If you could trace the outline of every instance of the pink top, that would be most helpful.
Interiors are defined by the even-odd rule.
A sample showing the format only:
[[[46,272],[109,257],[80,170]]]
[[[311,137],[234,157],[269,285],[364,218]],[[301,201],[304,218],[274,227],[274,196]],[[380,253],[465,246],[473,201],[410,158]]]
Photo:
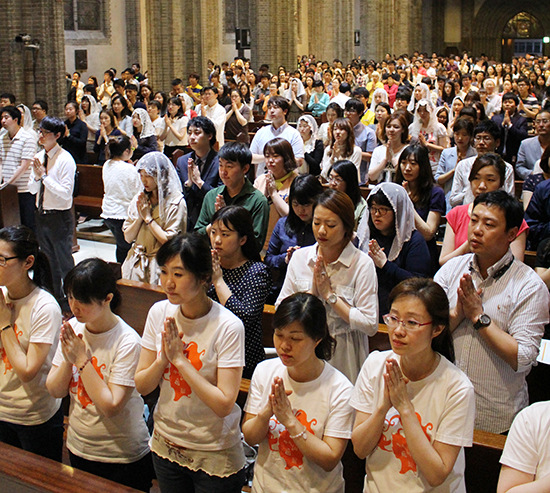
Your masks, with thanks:
[[[468,227],[470,220],[470,216],[468,213],[469,203],[452,208],[446,215],[447,222],[450,226],[455,234],[455,243],[454,248],[456,249],[468,240]],[[518,236],[525,231],[530,230],[525,220],[523,220],[517,235]]]

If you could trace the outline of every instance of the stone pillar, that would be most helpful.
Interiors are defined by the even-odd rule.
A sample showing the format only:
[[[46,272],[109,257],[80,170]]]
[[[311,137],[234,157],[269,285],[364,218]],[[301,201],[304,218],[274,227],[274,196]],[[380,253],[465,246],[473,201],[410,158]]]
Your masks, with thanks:
[[[0,31],[0,86],[3,91],[14,92],[18,102],[22,102],[30,107],[36,98],[47,100],[52,115],[62,115],[67,91],[65,80],[64,34],[63,17],[63,0],[3,0],[3,25]],[[14,41],[17,34],[29,34],[41,44],[37,51]]]
[[[475,4],[475,0],[462,0],[461,17],[462,20],[461,25],[461,44],[460,46],[462,50],[471,51],[473,47],[473,28],[475,24],[475,16],[474,12]]]
[[[251,32],[251,65],[256,68],[265,63],[269,65],[271,72],[276,73],[278,65],[284,65],[288,71],[296,68],[297,46],[297,0],[281,0],[276,2],[269,0],[256,0],[251,2],[250,8]]]

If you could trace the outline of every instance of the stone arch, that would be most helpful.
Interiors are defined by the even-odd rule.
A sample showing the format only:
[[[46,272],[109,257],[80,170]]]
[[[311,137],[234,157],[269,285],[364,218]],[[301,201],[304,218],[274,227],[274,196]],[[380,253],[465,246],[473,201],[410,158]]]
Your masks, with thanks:
[[[496,2],[493,0],[485,0],[474,19],[472,51],[474,54],[485,53],[489,56],[494,56],[500,60],[502,45],[502,34],[507,22],[520,12],[526,12],[537,18],[541,25],[544,32],[550,32],[550,10],[545,2],[541,2],[538,0],[501,0]]]

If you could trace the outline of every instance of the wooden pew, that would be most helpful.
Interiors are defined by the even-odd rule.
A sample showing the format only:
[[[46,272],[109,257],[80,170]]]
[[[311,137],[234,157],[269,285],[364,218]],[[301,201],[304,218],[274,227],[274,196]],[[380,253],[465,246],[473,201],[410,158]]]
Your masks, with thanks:
[[[101,209],[104,192],[104,187],[102,175],[103,168],[101,166],[77,164],[77,168],[79,173],[79,195],[73,199],[74,205],[77,212],[94,217],[98,217],[101,213]]]
[[[17,187],[14,185],[9,185],[0,191],[0,228],[12,226],[16,226],[21,224],[20,211]]]
[[[500,459],[506,439],[504,435],[499,435],[479,430],[474,430],[474,434],[473,447],[465,448],[465,456],[466,466],[465,473],[466,491],[469,493],[479,493],[492,492],[496,491],[500,469]]]
[[[0,442],[0,487],[0,491],[12,493],[95,493],[99,492],[120,493],[138,493],[136,490],[71,467]]]

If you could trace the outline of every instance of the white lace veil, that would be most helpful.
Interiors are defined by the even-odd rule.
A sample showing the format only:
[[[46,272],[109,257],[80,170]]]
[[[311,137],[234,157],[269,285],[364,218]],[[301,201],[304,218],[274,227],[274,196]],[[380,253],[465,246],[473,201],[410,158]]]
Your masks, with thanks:
[[[430,91],[428,85],[424,83],[419,83],[415,88],[416,90],[416,87],[420,87],[422,91],[422,94],[421,99],[430,99]],[[407,109],[410,113],[414,113],[416,108],[417,103],[414,96],[414,91],[408,106]]]
[[[370,111],[375,114],[376,106],[381,102],[389,103],[389,100],[387,92],[382,88],[377,88],[373,93],[372,101],[371,102]],[[377,103],[375,101],[375,97],[378,93],[382,95],[382,101],[381,101]]]
[[[172,201],[177,200],[182,193],[182,184],[178,177],[173,164],[167,156],[160,152],[155,151],[147,153],[137,162],[136,167],[138,171],[143,170],[148,175],[156,179],[158,189],[159,217],[165,223],[168,203]]]
[[[417,104],[413,122],[410,127],[410,136],[417,139],[423,127],[421,119],[418,111],[421,106],[425,106],[428,111],[430,115],[428,126],[424,130],[427,134],[436,132],[438,122],[437,118],[436,109],[430,99],[421,99]]]
[[[146,138],[156,134],[155,131],[154,126],[146,110],[142,108],[136,108],[132,114],[132,116],[136,113],[139,117],[142,124],[142,129],[140,135],[140,139]]]
[[[371,192],[370,196],[382,191],[390,203],[394,211],[395,219],[395,227],[396,233],[390,251],[386,253],[388,260],[393,261],[397,258],[401,251],[403,244],[411,239],[412,233],[416,229],[414,219],[414,206],[406,191],[402,186],[389,182],[385,182],[376,186]],[[359,239],[359,249],[368,253],[369,249],[370,231],[369,226],[370,210],[367,208],[364,213],[357,230],[357,236]]]
[[[314,151],[315,144],[317,137],[318,127],[317,123],[314,118],[310,115],[302,115],[298,120],[298,126],[302,120],[310,127],[312,134],[310,138],[307,142],[304,142],[304,152],[308,153]]]

